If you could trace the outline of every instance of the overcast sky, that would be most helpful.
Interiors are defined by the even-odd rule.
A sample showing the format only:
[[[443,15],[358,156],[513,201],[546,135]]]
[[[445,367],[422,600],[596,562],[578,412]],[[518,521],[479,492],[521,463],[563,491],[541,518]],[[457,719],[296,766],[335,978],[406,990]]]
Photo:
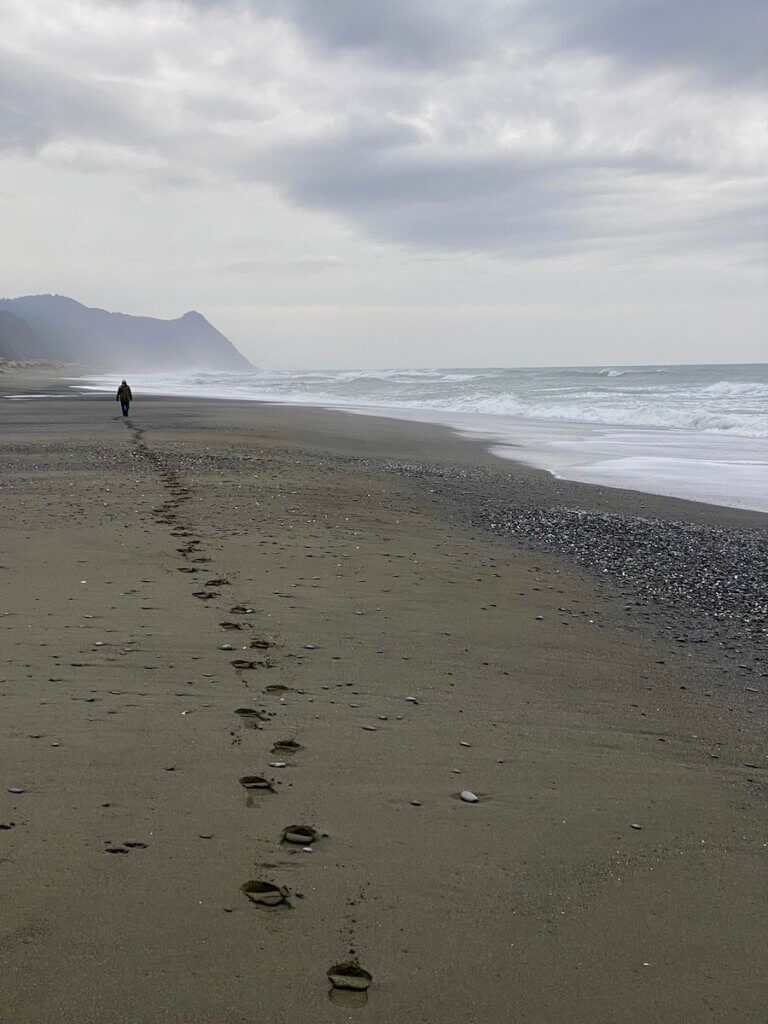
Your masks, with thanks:
[[[768,361],[766,50],[768,20],[763,0],[316,0],[3,0],[0,47],[0,295],[59,292],[108,309],[166,317],[198,308],[257,364],[273,367],[520,365],[647,362]]]

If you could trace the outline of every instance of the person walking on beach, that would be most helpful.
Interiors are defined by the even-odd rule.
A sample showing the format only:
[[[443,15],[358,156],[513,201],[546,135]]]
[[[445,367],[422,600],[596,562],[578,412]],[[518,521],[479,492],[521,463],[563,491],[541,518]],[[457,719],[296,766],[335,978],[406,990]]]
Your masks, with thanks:
[[[123,417],[127,417],[129,413],[129,405],[132,399],[132,392],[125,379],[123,380],[117,391],[116,400],[120,402]]]

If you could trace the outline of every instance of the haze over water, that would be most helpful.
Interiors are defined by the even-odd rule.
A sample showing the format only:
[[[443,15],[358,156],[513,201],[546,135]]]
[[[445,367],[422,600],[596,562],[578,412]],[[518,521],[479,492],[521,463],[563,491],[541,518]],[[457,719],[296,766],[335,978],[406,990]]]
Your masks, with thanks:
[[[306,371],[255,370],[243,373],[195,373],[131,378],[136,393],[192,396],[343,407],[353,411],[447,424],[462,433],[482,437],[496,454],[533,464],[565,478],[693,499],[706,502],[768,511],[768,364],[500,369],[491,368]],[[95,390],[112,389],[112,378],[88,378],[78,386]]]

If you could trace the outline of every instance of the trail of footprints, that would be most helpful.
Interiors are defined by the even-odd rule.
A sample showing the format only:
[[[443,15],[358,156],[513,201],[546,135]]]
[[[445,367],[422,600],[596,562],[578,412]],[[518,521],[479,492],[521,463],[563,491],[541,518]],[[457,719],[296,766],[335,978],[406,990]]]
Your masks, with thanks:
[[[179,572],[194,576],[213,561],[202,551],[202,539],[194,533],[193,526],[181,518],[180,511],[191,498],[189,490],[163,458],[146,444],[143,429],[126,420],[138,455],[149,462],[158,472],[169,497],[153,512],[155,523],[171,527],[170,535],[185,542],[175,550],[188,563],[178,567]],[[365,1005],[373,976],[354,959],[332,965],[325,973],[330,983],[329,996],[332,1002],[351,1008]],[[262,911],[273,912],[292,907],[290,890],[285,886],[264,879],[251,879],[241,885],[240,890],[252,905]],[[245,775],[238,780],[246,793],[246,806],[255,806],[262,798],[276,793],[273,782],[260,775]],[[305,824],[292,824],[283,829],[280,842],[309,850],[321,837],[313,827]],[[251,707],[234,709],[244,730],[256,730],[273,718],[275,713]],[[226,577],[213,577],[191,593],[198,600],[214,600],[221,596],[220,588],[232,585]],[[274,666],[270,658],[264,656],[256,658],[234,658],[231,664],[238,677],[243,678],[243,673]],[[273,743],[272,754],[279,757],[293,757],[304,748],[296,740],[289,738]],[[218,624],[224,632],[247,631],[252,628],[251,623],[226,620]],[[274,646],[271,641],[256,637],[249,642],[250,649],[264,651]],[[231,615],[253,615],[256,610],[245,605],[237,604],[230,608]],[[128,849],[139,844],[127,842],[118,847],[110,847],[108,853],[127,853]],[[290,689],[280,683],[265,687],[265,693],[277,693]],[[286,761],[270,762],[270,768],[286,767]],[[228,645],[220,645],[221,650],[235,649]]]

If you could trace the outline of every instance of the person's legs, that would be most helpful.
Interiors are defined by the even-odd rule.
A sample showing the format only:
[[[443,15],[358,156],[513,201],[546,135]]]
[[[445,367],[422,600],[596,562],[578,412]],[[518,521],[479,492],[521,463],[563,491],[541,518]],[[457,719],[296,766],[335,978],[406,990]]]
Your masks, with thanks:
[[[121,403],[122,413],[124,417],[127,417],[129,412],[129,401],[122,401]]]

